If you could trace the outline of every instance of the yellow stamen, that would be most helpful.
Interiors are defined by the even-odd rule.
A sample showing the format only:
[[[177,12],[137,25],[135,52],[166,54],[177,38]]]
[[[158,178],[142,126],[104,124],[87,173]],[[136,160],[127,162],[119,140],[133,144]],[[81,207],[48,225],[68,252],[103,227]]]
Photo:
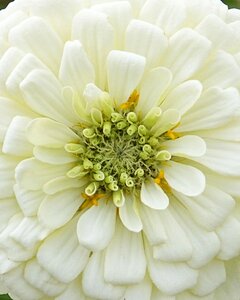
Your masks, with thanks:
[[[139,94],[137,90],[134,90],[133,93],[132,93],[127,101],[127,102],[124,103],[120,105],[120,109],[127,110],[125,109],[129,109],[136,106],[138,102],[139,98]]]
[[[87,194],[83,193],[81,194],[82,196],[85,200],[82,204],[79,209],[80,211],[84,209],[89,208],[93,206],[97,206],[99,205],[98,201],[106,195],[104,194],[96,194],[92,196],[88,196]]]
[[[174,132],[172,131],[174,130],[169,130],[165,135],[171,139],[174,140],[180,137],[180,135],[178,133]]]
[[[154,182],[160,186],[165,192],[170,193],[171,193],[171,189],[169,185],[164,176],[164,172],[162,169],[159,173],[159,174],[154,180]]]

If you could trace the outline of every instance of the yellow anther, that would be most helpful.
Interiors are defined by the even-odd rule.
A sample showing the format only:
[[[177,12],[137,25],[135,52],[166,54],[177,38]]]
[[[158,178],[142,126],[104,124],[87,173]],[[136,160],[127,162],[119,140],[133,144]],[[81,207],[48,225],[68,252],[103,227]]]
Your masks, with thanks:
[[[154,182],[160,186],[165,192],[170,193],[171,193],[171,189],[169,185],[164,176],[164,171],[162,170],[160,170],[159,174],[154,180]]]
[[[125,110],[135,107],[137,105],[139,98],[139,94],[137,90],[134,90],[133,93],[132,93],[127,101],[127,102],[124,103],[120,105],[120,109]]]
[[[180,135],[178,133],[174,132],[171,130],[169,130],[165,135],[171,139],[171,140],[175,140],[175,139],[179,138]]]
[[[85,200],[80,207],[79,210],[80,211],[84,209],[89,208],[93,206],[97,206],[99,205],[98,201],[106,195],[104,194],[95,194],[92,196],[88,196],[87,194],[83,193],[81,194],[82,196]]]

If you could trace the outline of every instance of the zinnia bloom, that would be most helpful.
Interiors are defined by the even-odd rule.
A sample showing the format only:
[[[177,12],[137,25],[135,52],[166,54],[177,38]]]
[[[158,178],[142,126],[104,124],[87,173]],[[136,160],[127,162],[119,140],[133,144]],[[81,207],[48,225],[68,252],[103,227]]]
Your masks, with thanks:
[[[240,300],[240,266],[238,257],[240,253],[240,98],[240,11],[228,9],[220,0],[131,0],[127,1],[87,0],[17,0],[0,14],[0,208],[0,290],[17,300],[124,300]]]

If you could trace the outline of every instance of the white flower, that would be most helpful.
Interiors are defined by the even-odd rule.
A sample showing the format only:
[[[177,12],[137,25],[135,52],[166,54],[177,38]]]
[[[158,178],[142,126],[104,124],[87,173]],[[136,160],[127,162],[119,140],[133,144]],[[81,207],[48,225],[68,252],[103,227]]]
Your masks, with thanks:
[[[228,9],[220,0],[130,0],[126,1],[76,0],[17,0],[0,14],[0,239],[0,291],[20,300],[82,300],[86,299],[119,300],[226,300],[239,300],[240,272],[239,266],[240,244],[240,117],[240,11]]]

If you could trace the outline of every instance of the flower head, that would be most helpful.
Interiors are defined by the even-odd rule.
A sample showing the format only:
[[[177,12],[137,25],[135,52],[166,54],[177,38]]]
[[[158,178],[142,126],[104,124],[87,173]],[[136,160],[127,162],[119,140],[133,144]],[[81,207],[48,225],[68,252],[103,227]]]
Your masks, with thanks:
[[[239,295],[239,285],[240,223],[239,202],[240,152],[240,38],[239,34],[240,14],[238,10],[229,10],[221,1],[201,0],[86,1],[72,0],[17,0],[0,14],[0,141],[1,145],[0,164],[0,292],[9,292],[13,299],[28,300],[74,300],[91,299],[114,300],[208,299],[221,300],[227,295],[237,300]]]

